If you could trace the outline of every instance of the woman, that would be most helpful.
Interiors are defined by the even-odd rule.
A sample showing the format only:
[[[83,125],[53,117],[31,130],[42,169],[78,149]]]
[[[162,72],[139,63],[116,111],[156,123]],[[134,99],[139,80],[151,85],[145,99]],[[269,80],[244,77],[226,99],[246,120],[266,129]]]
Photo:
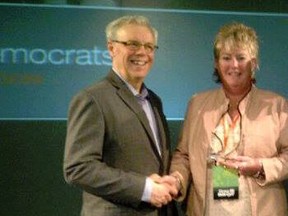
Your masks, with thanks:
[[[286,99],[272,92],[258,89],[255,85],[255,72],[258,67],[258,42],[255,30],[241,23],[232,23],[222,27],[216,36],[214,44],[214,61],[216,82],[221,83],[221,88],[197,94],[190,99],[179,142],[173,157],[171,168],[171,174],[181,181],[181,187],[178,199],[180,201],[186,197],[187,210],[185,214],[198,216],[203,215],[230,215],[269,215],[282,216],[287,215],[287,203],[285,191],[282,181],[288,177],[288,104]]]

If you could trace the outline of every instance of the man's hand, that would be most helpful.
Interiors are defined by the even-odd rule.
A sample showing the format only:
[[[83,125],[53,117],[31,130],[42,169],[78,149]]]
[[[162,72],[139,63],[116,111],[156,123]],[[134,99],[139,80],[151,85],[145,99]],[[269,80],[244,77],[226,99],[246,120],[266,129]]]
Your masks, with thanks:
[[[177,196],[179,192],[182,187],[181,181],[179,175],[175,173],[173,173],[169,175],[167,175],[162,177],[160,182],[163,183],[170,185],[170,187],[173,189],[170,192],[170,193],[173,197],[173,198],[177,197]]]
[[[167,175],[162,177],[158,176],[160,175],[154,174],[149,177],[153,182],[152,192],[151,197],[151,204],[152,204],[157,207],[162,207],[162,205],[166,205],[167,204],[177,195],[179,190],[178,188],[178,184],[177,179],[173,176],[169,176]]]
[[[153,183],[151,198],[151,204],[155,205],[157,207],[162,207],[162,205],[165,205],[172,200],[172,197],[169,190],[170,190],[168,184],[161,184],[154,182]]]

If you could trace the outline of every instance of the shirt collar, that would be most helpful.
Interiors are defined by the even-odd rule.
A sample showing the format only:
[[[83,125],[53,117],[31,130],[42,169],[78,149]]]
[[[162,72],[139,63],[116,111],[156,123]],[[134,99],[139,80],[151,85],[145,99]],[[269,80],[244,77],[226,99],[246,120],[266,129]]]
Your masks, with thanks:
[[[135,88],[122,77],[114,68],[112,68],[113,70],[122,81],[126,84],[129,89],[133,94],[135,96],[139,99],[141,100],[145,100],[148,95],[148,91],[144,83],[143,84],[141,88],[140,95],[138,92]]]

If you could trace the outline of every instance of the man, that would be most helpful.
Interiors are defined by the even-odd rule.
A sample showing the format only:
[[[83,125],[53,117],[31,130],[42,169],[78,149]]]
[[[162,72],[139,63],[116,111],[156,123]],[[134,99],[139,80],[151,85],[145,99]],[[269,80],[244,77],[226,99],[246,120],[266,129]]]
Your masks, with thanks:
[[[64,160],[64,174],[67,182],[78,186],[83,190],[83,203],[81,216],[117,216],[122,215],[129,216],[146,215],[152,216],[177,215],[171,201],[178,191],[173,177],[165,176],[165,183],[160,176],[166,175],[169,169],[170,153],[168,127],[163,112],[160,98],[150,90],[143,83],[153,64],[155,51],[157,47],[157,31],[151,26],[146,18],[141,16],[124,16],[110,23],[106,29],[107,45],[112,61],[112,69],[104,80],[82,91],[75,96],[70,104]]]

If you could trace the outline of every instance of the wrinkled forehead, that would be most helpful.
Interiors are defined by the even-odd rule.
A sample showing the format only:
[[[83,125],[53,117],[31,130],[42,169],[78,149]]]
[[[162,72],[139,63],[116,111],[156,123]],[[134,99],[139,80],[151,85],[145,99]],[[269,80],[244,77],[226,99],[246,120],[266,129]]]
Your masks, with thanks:
[[[126,39],[126,40],[130,39],[130,40],[138,38],[145,38],[151,40],[151,42],[154,42],[156,39],[153,31],[150,27],[146,25],[132,24],[127,24],[122,26],[117,30],[116,34],[117,38]]]

